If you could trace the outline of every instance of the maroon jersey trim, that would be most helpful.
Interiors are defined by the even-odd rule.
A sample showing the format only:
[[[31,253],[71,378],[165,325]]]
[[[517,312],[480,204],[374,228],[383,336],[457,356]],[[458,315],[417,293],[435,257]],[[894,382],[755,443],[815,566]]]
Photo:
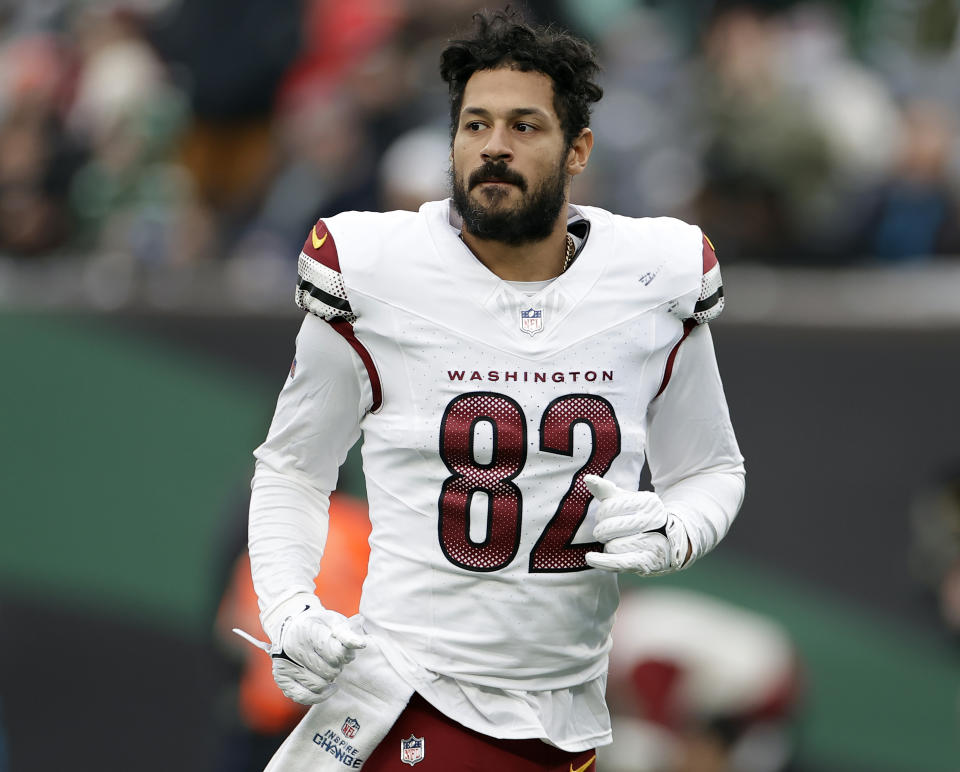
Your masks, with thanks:
[[[382,387],[379,375],[371,355],[362,343],[356,338],[353,327],[350,323],[342,319],[327,320],[332,328],[342,336],[357,353],[365,367],[371,386],[373,402],[371,408],[371,413],[379,410],[382,404]]]
[[[671,377],[676,356],[681,345],[690,333],[697,325],[695,319],[688,319],[684,321],[684,326],[682,335],[669,354],[666,362],[664,374],[661,384],[654,398],[655,400],[664,391]]]
[[[709,270],[715,267],[718,263],[714,248],[709,238],[704,233],[702,236],[703,274],[707,274]]]

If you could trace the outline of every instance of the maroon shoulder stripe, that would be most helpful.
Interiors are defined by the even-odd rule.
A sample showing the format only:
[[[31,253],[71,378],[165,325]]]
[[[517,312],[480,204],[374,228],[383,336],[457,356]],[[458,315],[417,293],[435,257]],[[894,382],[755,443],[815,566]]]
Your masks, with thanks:
[[[709,238],[704,234],[702,234],[702,246],[703,268],[703,274],[707,274],[707,272],[716,266],[718,262],[713,245]]]
[[[371,386],[373,403],[370,412],[376,412],[382,405],[382,388],[379,375],[371,355],[364,345],[357,339],[352,325],[344,319],[338,318],[333,320],[328,320],[328,324],[346,340],[359,356],[367,372]]]
[[[673,348],[668,356],[662,381],[660,386],[654,398],[659,397],[666,387],[671,377],[676,356],[681,345],[689,334],[697,325],[696,321],[692,318],[684,321],[683,333],[678,341]]]
[[[340,269],[338,254],[333,237],[322,220],[318,220],[307,236],[302,250],[304,254],[325,266],[339,273]]]

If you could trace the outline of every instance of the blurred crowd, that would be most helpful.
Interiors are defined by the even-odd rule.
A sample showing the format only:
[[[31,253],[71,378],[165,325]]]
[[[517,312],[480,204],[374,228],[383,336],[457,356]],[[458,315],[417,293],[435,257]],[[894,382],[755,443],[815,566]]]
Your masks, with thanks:
[[[96,253],[135,266],[177,265],[202,261],[290,262],[315,218],[346,209],[414,208],[424,200],[446,196],[449,138],[447,97],[437,73],[438,52],[453,30],[466,24],[478,3],[461,0],[244,0],[0,0],[0,254],[23,262],[49,255],[65,261]],[[960,254],[960,7],[952,0],[740,1],[536,0],[513,4],[535,21],[554,21],[590,39],[602,53],[604,96],[592,122],[598,139],[589,172],[575,183],[572,199],[633,215],[673,215],[701,224],[729,261],[831,265],[923,260]]]

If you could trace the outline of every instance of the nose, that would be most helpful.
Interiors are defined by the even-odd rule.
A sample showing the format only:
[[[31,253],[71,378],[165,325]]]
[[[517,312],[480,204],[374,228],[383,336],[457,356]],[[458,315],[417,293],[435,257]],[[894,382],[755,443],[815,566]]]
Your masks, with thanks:
[[[497,125],[489,132],[486,144],[481,151],[481,157],[485,162],[492,161],[510,161],[514,157],[508,141],[507,131],[505,127]]]

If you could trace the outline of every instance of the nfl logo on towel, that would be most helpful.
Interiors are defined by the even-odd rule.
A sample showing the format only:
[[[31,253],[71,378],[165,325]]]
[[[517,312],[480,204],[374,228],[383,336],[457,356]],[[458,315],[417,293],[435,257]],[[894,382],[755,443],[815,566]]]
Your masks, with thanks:
[[[347,717],[341,728],[341,731],[344,736],[348,738],[354,738],[360,727],[359,722],[355,719],[351,717]]]
[[[412,733],[409,738],[401,741],[401,761],[412,766],[424,759],[425,749],[425,741],[423,737],[415,737]]]
[[[532,336],[542,331],[543,327],[542,311],[539,309],[530,308],[525,310],[521,310],[521,330],[526,333]]]

